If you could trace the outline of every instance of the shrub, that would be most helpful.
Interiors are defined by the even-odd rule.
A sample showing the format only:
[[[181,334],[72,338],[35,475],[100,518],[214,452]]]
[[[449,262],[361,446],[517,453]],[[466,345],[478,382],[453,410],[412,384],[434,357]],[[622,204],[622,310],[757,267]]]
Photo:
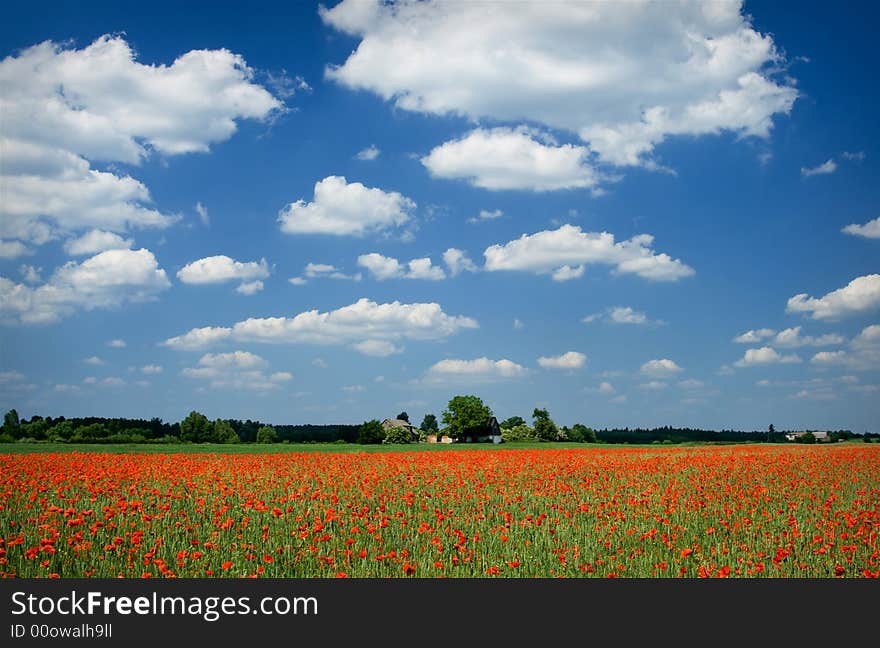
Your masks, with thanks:
[[[525,424],[521,424],[509,429],[502,427],[502,441],[505,442],[528,441],[536,440],[535,430]]]

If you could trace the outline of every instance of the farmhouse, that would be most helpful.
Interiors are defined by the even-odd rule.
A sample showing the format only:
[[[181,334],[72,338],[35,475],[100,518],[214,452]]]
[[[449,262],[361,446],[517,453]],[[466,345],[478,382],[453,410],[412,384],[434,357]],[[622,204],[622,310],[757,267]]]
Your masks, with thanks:
[[[419,436],[418,429],[413,425],[407,421],[399,419],[386,419],[382,423],[382,428],[386,433],[390,430],[396,428],[404,428],[409,431],[412,441],[415,442],[419,441]]]
[[[500,426],[495,416],[492,416],[482,430],[465,436],[463,440],[466,442],[491,442],[497,444],[502,442]]]
[[[816,442],[823,443],[832,441],[827,431],[812,431],[811,433],[815,438]],[[795,432],[786,433],[785,436],[788,441],[794,441],[808,433],[805,431],[801,431]]]

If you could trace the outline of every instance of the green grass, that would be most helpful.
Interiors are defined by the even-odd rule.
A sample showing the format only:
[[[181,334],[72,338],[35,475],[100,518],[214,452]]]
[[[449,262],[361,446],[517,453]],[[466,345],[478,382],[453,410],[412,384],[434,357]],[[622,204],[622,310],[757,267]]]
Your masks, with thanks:
[[[133,454],[189,454],[206,453],[229,454],[304,453],[361,453],[464,450],[533,449],[551,449],[609,447],[639,447],[634,444],[587,444],[564,442],[518,442],[500,444],[482,443],[430,444],[424,443],[404,445],[381,444],[371,445],[329,443],[227,444],[77,444],[55,443],[18,443],[0,444],[0,454],[20,454],[60,452],[64,453],[87,452]],[[648,444],[641,447],[664,447]]]

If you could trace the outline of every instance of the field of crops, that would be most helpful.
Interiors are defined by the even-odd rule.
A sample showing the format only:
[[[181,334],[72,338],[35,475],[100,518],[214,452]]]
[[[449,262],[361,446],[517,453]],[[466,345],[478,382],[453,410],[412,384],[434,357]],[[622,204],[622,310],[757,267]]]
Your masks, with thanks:
[[[832,446],[734,446],[670,448],[505,449],[391,453],[179,454],[47,453],[0,454],[0,576],[15,577],[663,577],[880,577],[880,446],[841,443]]]

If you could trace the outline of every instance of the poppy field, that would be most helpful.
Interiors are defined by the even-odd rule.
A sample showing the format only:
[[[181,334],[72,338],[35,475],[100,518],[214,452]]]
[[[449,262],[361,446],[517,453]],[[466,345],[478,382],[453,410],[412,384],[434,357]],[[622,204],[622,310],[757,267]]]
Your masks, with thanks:
[[[421,577],[425,578],[524,577],[880,577],[880,447],[864,444],[838,444],[831,446],[702,446],[666,448],[509,449],[379,453],[158,454],[70,453],[0,454],[0,577]]]

